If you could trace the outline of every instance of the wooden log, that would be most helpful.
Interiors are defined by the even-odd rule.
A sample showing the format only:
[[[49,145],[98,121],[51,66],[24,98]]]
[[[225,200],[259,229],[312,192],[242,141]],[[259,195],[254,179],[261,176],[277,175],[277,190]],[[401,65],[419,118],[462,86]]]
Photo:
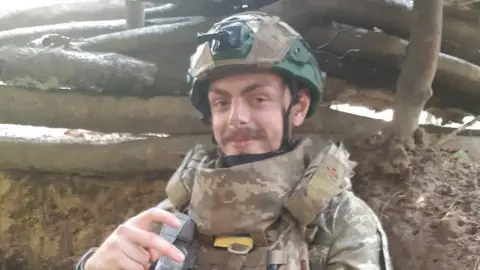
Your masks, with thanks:
[[[49,25],[18,28],[10,30],[0,31],[0,46],[7,45],[16,45],[20,46],[26,44],[32,40],[48,34],[57,34],[69,37],[74,40],[77,39],[83,39],[95,36],[121,31],[128,30],[124,19],[120,19],[118,20],[90,21],[73,22]],[[146,26],[170,24],[185,21],[190,17],[173,17],[171,18],[166,18],[150,19],[145,22]]]
[[[159,67],[159,71],[156,75],[156,81],[162,84],[161,88],[150,89],[161,94],[168,89],[171,94],[186,94],[185,71],[188,67],[189,57],[195,48],[194,36],[199,32],[207,29],[215,21],[209,18],[195,17],[186,21],[170,25],[154,26],[109,34],[90,38],[75,44],[82,49],[90,51],[112,51],[117,52],[148,61],[153,61]],[[386,66],[399,70],[403,61],[407,41],[381,32],[370,31],[336,23],[331,24],[327,23],[314,25],[302,31],[310,44],[315,47],[328,42],[335,35],[334,41],[326,48],[335,53],[341,55],[348,51],[359,50],[359,52],[351,53],[347,56],[359,59],[365,59],[376,63],[380,69]],[[439,71],[436,77],[436,83],[443,84],[449,89],[459,89],[469,95],[475,97],[479,95],[480,78],[479,67],[470,63],[448,55],[442,54],[440,60]],[[337,35],[340,30],[345,32]]]
[[[157,48],[157,46],[162,46],[156,50],[165,49],[175,50],[175,47],[185,42],[191,44],[194,48],[196,34],[200,31],[207,29],[212,25],[214,20],[208,20],[203,17],[185,17],[183,21],[178,22],[165,25],[155,25],[138,29],[133,29],[109,34],[101,35],[85,39],[74,44],[83,50],[98,52],[111,52],[124,53],[130,51],[141,51],[147,48]],[[189,54],[183,57],[188,58]]]
[[[117,97],[68,93],[63,94],[22,90],[11,86],[0,86],[0,123],[18,124],[64,128],[80,128],[104,132],[155,133],[161,133],[177,135],[194,134],[205,134],[210,132],[210,128],[202,124],[198,117],[199,115],[195,110],[187,97],[170,97],[166,96],[147,99],[141,99],[130,97],[117,98]],[[313,118],[308,120],[299,130],[299,132],[323,132],[331,129],[329,120],[331,110],[321,109]],[[354,126],[355,122],[347,122],[345,126]]]
[[[100,144],[78,143],[42,143],[31,141],[16,141],[11,138],[0,139],[0,151],[9,155],[0,155],[0,170],[22,170],[29,171],[71,173],[93,174],[112,173],[142,173],[175,169],[180,163],[182,157],[190,147],[197,143],[208,143],[209,135],[205,136],[190,136],[177,138],[147,139],[124,142],[113,142]]]
[[[159,96],[150,98],[124,97],[101,95],[87,95],[79,93],[61,91],[57,92],[48,92],[3,85],[0,85],[0,123],[54,127],[73,128],[80,128],[104,132],[155,133],[180,134],[204,134],[210,132],[209,128],[202,124],[188,97]],[[332,102],[337,101],[366,106],[378,110],[389,109],[393,103],[394,91],[380,88],[359,88],[338,79],[328,78],[326,84],[326,102]],[[318,112],[301,128],[302,132],[323,132],[329,129],[328,124],[329,112],[320,107]],[[426,108],[432,107],[441,112],[443,108],[448,108],[445,100],[455,100],[478,110],[478,103],[473,99],[458,99],[458,93],[452,96],[444,95],[440,101],[434,97]],[[371,80],[376,78],[371,76]],[[347,123],[351,125],[356,123]]]
[[[10,30],[0,31],[0,45],[25,45],[32,40],[47,34],[55,34],[64,35],[73,38],[82,38],[104,34],[120,31],[126,29],[124,20],[109,20],[105,21],[94,21],[76,22],[30,27],[18,28]]]
[[[321,50],[341,55],[350,52],[347,56],[353,59],[365,59],[374,61],[381,65],[395,68],[400,70],[405,57],[406,48],[409,42],[397,37],[380,32],[366,30],[336,23],[327,23],[312,26],[302,32],[304,36],[308,41],[310,45],[314,48],[327,44]],[[456,92],[462,92],[471,97],[480,100],[480,67],[458,58],[448,55],[442,53],[439,60],[437,72],[435,79],[436,83],[445,85]]]
[[[358,65],[365,67],[361,71],[353,69],[343,73],[342,79],[338,79],[331,77],[327,78],[325,93],[324,102],[332,104],[340,103],[345,103],[356,106],[361,106],[366,107],[375,111],[384,111],[393,107],[396,91],[396,86],[394,81],[398,75],[393,76],[390,72],[385,72],[385,68],[368,66],[362,62]],[[463,123],[463,117],[471,115],[477,115],[480,111],[478,104],[479,100],[467,95],[455,91],[440,84],[434,84],[435,94],[425,105],[424,109],[435,116],[442,119],[442,124],[455,123]],[[328,76],[333,75],[327,72]]]
[[[195,17],[188,21],[168,26],[156,26],[104,35],[91,38],[76,44],[84,50],[105,52],[110,51],[118,52],[133,56],[143,60],[149,60],[153,59],[160,69],[155,78],[157,82],[161,83],[163,87],[148,89],[153,91],[152,95],[165,93],[167,88],[169,93],[183,94],[187,91],[184,74],[188,66],[188,56],[193,52],[195,44],[194,37],[197,32],[207,29],[217,19],[208,19],[200,17]],[[439,71],[438,81],[456,89],[460,86],[467,91],[478,89],[478,75],[476,71],[477,67],[468,63],[454,58],[450,58],[446,61],[448,68]],[[285,15],[284,10],[289,7],[287,0],[283,0],[268,6],[272,7],[276,5],[281,8],[275,12],[286,16],[287,21],[299,14],[303,14],[301,9]],[[385,61],[393,61],[385,57],[381,60],[382,48],[372,43],[366,45],[371,45],[370,50],[380,49],[380,53],[374,51],[374,60]],[[399,66],[398,62],[402,59],[397,54],[395,67]],[[327,5],[325,8],[339,7]]]
[[[144,2],[135,0],[125,0],[127,15],[126,24],[127,22],[128,29],[140,28],[145,26],[145,7]]]
[[[478,23],[478,18],[480,18],[480,10],[476,9],[463,9],[455,5],[448,5],[448,3],[445,3],[444,10],[444,15],[454,17],[467,22],[474,23]]]
[[[140,139],[123,142],[111,142],[99,144],[85,143],[46,143],[24,140],[17,140],[13,138],[0,138],[0,152],[9,154],[0,155],[0,170],[10,170],[64,173],[96,174],[115,173],[145,173],[159,171],[174,170],[179,166],[183,157],[188,150],[196,144],[212,145],[210,135],[205,134],[200,136],[183,136],[168,138]]]
[[[318,21],[335,21],[355,26],[361,28],[382,30],[388,34],[392,34],[408,40],[410,31],[410,26],[413,20],[412,1],[389,1],[351,0],[325,1],[311,0],[299,2],[294,0],[280,0],[260,10],[273,14],[278,15],[298,30],[304,29]],[[480,65],[480,23],[477,16],[477,21],[472,22],[471,15],[466,15],[465,19],[459,19],[459,13],[453,14],[450,12],[444,15],[442,35],[442,52],[467,60]]]
[[[124,0],[105,1],[97,0],[78,0],[67,3],[55,3],[48,5],[42,5],[24,9],[10,11],[0,14],[0,30],[9,30],[17,28],[54,24],[76,21],[115,20],[113,19],[125,19],[126,15],[125,4]],[[163,17],[181,16],[187,12],[180,10],[173,4],[164,4],[159,6],[155,6],[146,3],[145,16],[147,19]]]
[[[377,1],[361,0],[323,1],[311,0],[300,3],[292,0],[280,0],[270,5],[262,8],[260,10],[279,15],[299,30],[313,21],[324,20],[334,20],[362,27],[370,28],[377,27],[389,33],[396,34],[403,38],[408,38],[409,26],[412,20],[411,4],[407,1]],[[74,20],[80,21],[85,20],[101,20],[125,18],[125,10],[122,0],[107,3],[97,0],[84,1],[67,4],[56,4],[24,10],[5,15],[0,20],[0,30],[11,29],[19,27],[58,23]],[[472,13],[463,15],[459,12],[449,12],[445,14],[442,50],[446,53],[480,64],[480,28],[477,20],[472,20]],[[170,16],[203,16],[202,10],[195,1],[187,6],[168,4],[157,7],[148,8],[145,10],[146,18],[150,18]]]
[[[13,10],[4,14],[0,18],[0,30],[7,30],[22,27],[35,26],[40,25],[60,23],[72,21],[83,21],[96,20],[101,17],[103,20],[114,19],[118,19],[122,18],[120,14],[124,13],[124,4],[122,0],[107,1],[87,0],[79,0],[68,3],[55,3],[44,5],[36,5],[32,7],[18,10]]]
[[[0,152],[5,154],[0,155],[0,171],[8,170],[36,172],[68,173],[89,174],[139,174],[171,171],[176,169],[187,151],[196,144],[202,144],[212,146],[210,134],[174,136],[164,138],[146,137],[142,138],[125,135],[121,137],[117,134],[95,134],[91,132],[66,130],[55,130],[47,129],[44,134],[37,131],[30,131],[27,136],[0,136]],[[363,131],[374,132],[385,127],[386,122],[332,110],[323,110],[323,112],[329,111],[327,122],[320,124],[332,130],[320,133],[296,133],[296,137],[308,136],[315,141],[321,138],[345,141],[348,145],[353,137],[358,140],[357,135],[361,135]],[[477,143],[480,137],[466,137],[461,141],[444,147],[447,148],[460,146],[473,151],[475,155],[480,154],[479,149],[469,149]],[[425,126],[426,130],[436,133],[448,133],[454,129],[448,128]],[[472,136],[471,131],[464,131],[461,135]],[[473,131],[479,136],[478,131]]]
[[[200,133],[207,133],[209,129],[203,126],[187,97],[158,97],[147,99],[141,99],[133,97],[119,97],[99,95],[84,95],[76,93],[58,93],[34,91],[30,91],[20,88],[0,85],[0,123],[4,123],[66,128],[80,128],[104,132],[159,133],[177,134]]]
[[[196,36],[198,32],[206,31],[216,21],[215,19],[200,17],[191,17],[184,21],[167,25],[152,26],[139,29],[135,29],[93,37],[78,43],[73,43],[83,50],[99,52],[116,52],[140,59],[141,60],[155,62],[160,70],[156,73],[155,80],[160,86],[151,88],[146,90],[152,96],[162,94],[186,94],[188,90],[185,77],[186,72],[188,68],[190,55],[194,52],[196,45]]]
[[[58,48],[39,48],[25,47],[5,46],[0,48],[0,63],[1,70],[0,79],[8,84],[24,86],[45,90],[69,87],[76,89],[98,93],[111,93],[124,88],[132,93],[141,93],[145,87],[154,85],[154,76],[157,71],[155,64],[145,62],[129,57],[113,53],[96,53],[75,51]]]

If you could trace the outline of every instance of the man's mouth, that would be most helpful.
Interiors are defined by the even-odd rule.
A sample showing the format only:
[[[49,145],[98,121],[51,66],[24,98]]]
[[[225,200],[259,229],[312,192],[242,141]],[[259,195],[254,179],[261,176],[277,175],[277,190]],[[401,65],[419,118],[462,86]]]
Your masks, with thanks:
[[[249,145],[252,140],[248,139],[246,140],[232,140],[231,143],[234,148],[239,148],[237,149],[245,148]]]

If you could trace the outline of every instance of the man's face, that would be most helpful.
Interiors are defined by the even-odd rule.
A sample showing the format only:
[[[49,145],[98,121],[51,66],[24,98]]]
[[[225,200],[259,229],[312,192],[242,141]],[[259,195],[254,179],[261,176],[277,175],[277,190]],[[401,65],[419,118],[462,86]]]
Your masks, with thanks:
[[[279,76],[271,73],[246,73],[222,78],[212,82],[208,95],[212,117],[212,125],[214,136],[222,152],[227,156],[243,154],[261,154],[277,150],[281,145],[283,133],[283,114],[290,104],[291,98],[290,91]],[[309,98],[306,91],[301,91],[299,104],[293,105],[290,116],[291,122],[295,127],[303,123],[309,104]]]

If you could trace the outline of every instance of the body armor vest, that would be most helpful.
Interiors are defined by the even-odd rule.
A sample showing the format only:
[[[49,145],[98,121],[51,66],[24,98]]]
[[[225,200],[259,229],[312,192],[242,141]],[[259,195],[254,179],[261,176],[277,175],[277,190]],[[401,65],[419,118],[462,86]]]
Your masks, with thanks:
[[[167,185],[167,195],[176,210],[187,214],[196,226],[194,238],[194,259],[187,258],[188,265],[179,269],[220,270],[250,269],[254,270],[267,269],[288,270],[309,269],[308,245],[316,231],[316,227],[311,224],[331,198],[337,195],[344,189],[349,187],[349,173],[353,166],[348,160],[348,153],[344,149],[333,144],[324,144],[321,151],[312,151],[313,147],[311,139],[302,139],[292,151],[266,160],[227,168],[217,168],[218,160],[214,158],[202,146],[194,147]]]

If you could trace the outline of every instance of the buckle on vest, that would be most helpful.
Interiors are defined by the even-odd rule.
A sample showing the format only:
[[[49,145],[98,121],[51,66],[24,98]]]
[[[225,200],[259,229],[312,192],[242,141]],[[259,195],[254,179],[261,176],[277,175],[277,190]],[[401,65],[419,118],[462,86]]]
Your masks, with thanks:
[[[240,236],[242,237],[232,236],[224,236],[226,237],[218,236],[220,237],[216,237],[214,243],[214,247],[220,247],[227,248],[227,250],[231,253],[235,254],[244,255],[250,252],[253,248],[253,239],[250,237]]]

